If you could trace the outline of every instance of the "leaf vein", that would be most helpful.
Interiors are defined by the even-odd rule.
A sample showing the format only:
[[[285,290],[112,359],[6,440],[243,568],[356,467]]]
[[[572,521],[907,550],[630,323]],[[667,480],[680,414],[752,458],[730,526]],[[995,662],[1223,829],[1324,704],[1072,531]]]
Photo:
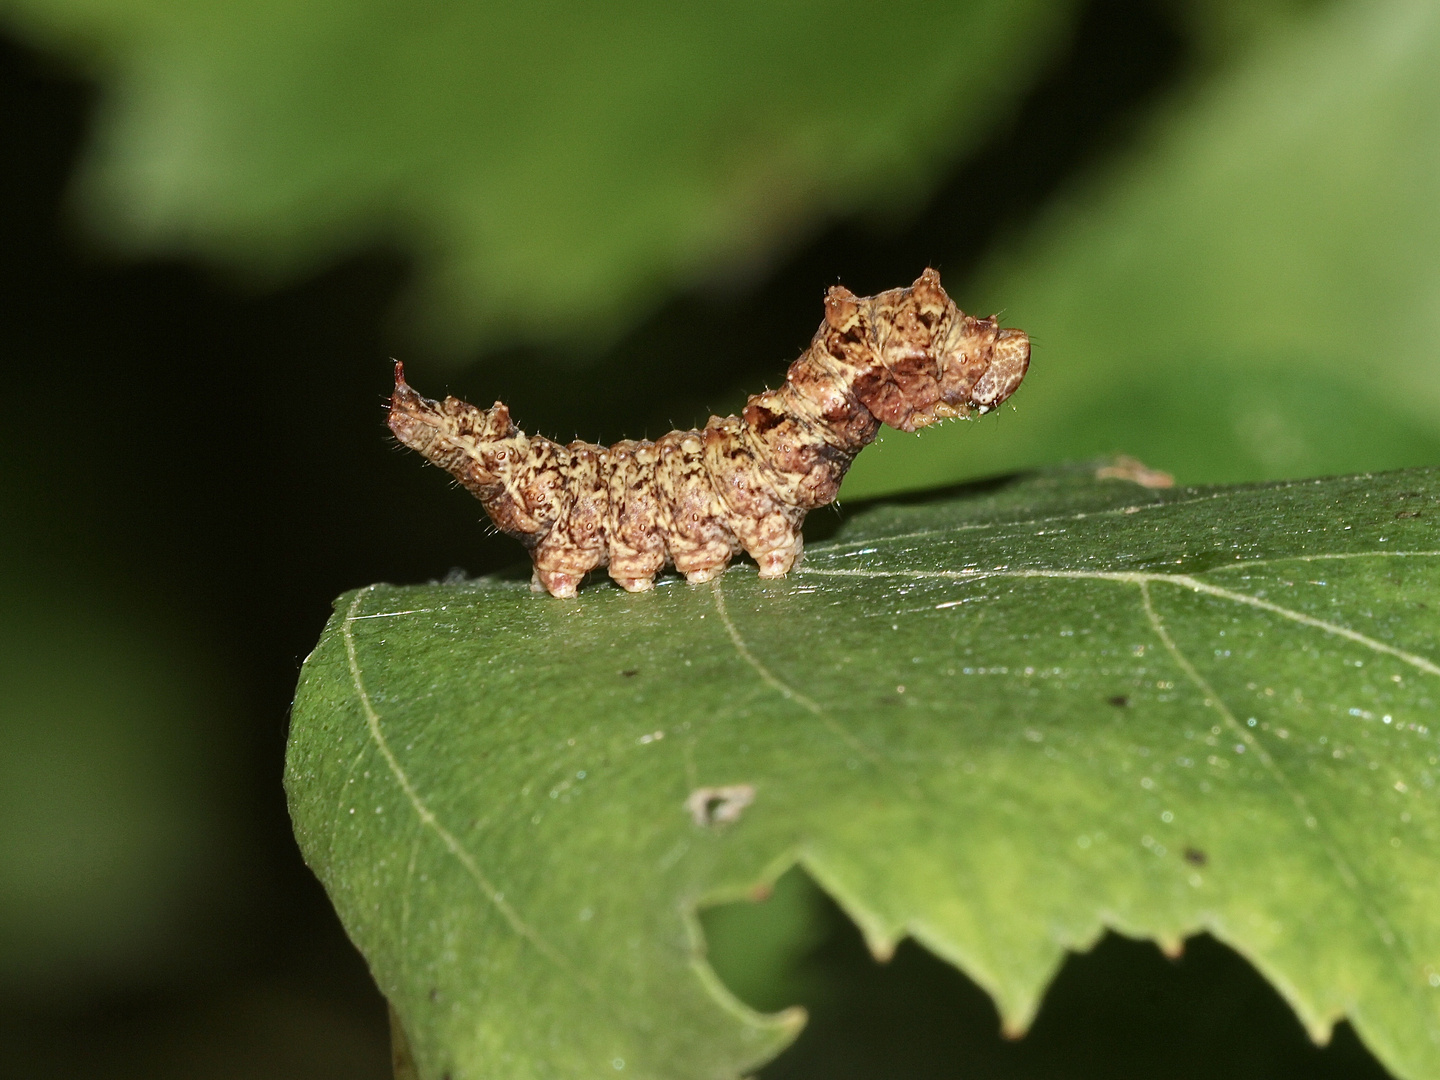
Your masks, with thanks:
[[[791,687],[777,676],[750,650],[728,612],[719,578],[713,580],[713,593],[718,616],[739,656],[758,674],[762,681],[786,699],[797,704],[818,718],[830,731],[873,764],[884,765],[883,759],[872,749],[835,721],[825,708],[808,696]]]
[[[1139,513],[1150,510],[1185,507],[1234,496],[1234,492],[1223,491],[1192,499],[1155,501],[1129,504],[1125,506],[1038,518],[954,525],[862,540],[832,541],[807,547],[807,551],[813,555],[856,545],[862,546],[948,534],[964,531],[979,531],[1011,527],[1022,528],[1059,522],[1086,520],[1092,518]]]
[[[487,900],[494,906],[514,932],[529,942],[543,955],[567,972],[574,970],[569,961],[525,922],[483,871],[471,854],[448,829],[443,826],[415,789],[410,779],[396,758],[381,729],[380,719],[365,688],[358,661],[352,627],[363,600],[376,586],[372,586],[358,593],[348,612],[342,628],[351,678],[367,722],[370,737],[423,826],[431,830],[474,880]]]
[[[812,575],[869,578],[902,578],[977,581],[996,578],[1031,579],[1098,580],[1138,584],[1163,582],[1261,609],[1313,628],[1353,641],[1374,651],[1393,656],[1427,674],[1440,675],[1440,665],[1426,657],[1400,649],[1338,624],[1316,618],[1251,595],[1210,584],[1190,575],[1116,571],[1090,571],[1042,569],[1004,570],[919,571],[915,570],[880,571],[858,569],[831,569],[803,567],[794,572],[798,575]]]
[[[1311,562],[1368,558],[1440,557],[1440,551],[1422,550],[1415,551],[1399,550],[1373,550],[1356,552],[1319,553],[1240,561],[1211,568],[1208,572],[1218,572],[1291,562]]]
[[[1301,817],[1302,823],[1321,837],[1321,845],[1342,881],[1356,899],[1403,978],[1409,974],[1405,960],[1397,954],[1395,933],[1381,912],[1370,902],[1358,876],[1344,856],[1327,827],[1323,827],[1305,795],[1294,783],[1247,726],[1241,723],[1220,695],[1183,652],[1168,631],[1153,604],[1148,580],[1140,580],[1138,584],[1146,617],[1166,650],[1188,678],[1204,696],[1204,704],[1219,713],[1228,728],[1254,753],[1274,782],[1288,795]],[[1328,1036],[1327,1028],[1317,1034]]]

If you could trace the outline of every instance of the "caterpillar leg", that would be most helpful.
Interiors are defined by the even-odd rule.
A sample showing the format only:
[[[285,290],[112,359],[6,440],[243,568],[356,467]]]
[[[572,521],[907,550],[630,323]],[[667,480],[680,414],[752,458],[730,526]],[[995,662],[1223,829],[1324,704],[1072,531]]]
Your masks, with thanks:
[[[785,577],[798,560],[803,550],[803,537],[797,530],[788,538],[788,542],[766,551],[750,553],[759,566],[759,577],[763,579],[773,579]]]
[[[675,567],[692,584],[710,581],[724,571],[732,556],[741,549],[727,522],[726,506],[716,491],[704,461],[704,438],[699,431],[671,432],[658,441],[659,461],[656,472],[656,487],[668,503],[668,521],[662,516],[666,544]]]
[[[650,591],[654,588],[653,577],[633,577],[617,576],[612,570],[611,577],[627,592],[636,593]]]
[[[581,573],[543,570],[537,567],[532,574],[531,589],[535,593],[546,592],[557,598],[572,598],[577,595],[578,585],[585,575]]]
[[[603,510],[582,494],[571,500],[561,523],[557,523],[531,551],[535,581],[554,597],[576,597],[579,584],[586,574],[606,562],[600,523]]]
[[[624,548],[619,544],[612,545],[608,567],[608,571],[613,580],[628,592],[644,592],[654,588],[654,576],[663,569],[665,560],[662,542],[656,536],[652,551],[638,551]]]
[[[721,575],[726,570],[726,565],[693,570],[684,573],[688,584],[698,584],[708,582]]]
[[[608,545],[608,571],[613,580],[628,592],[645,592],[654,588],[654,576],[665,567],[666,552],[664,539],[656,525],[660,512],[655,485],[655,466],[660,456],[654,444],[626,440],[603,452],[602,460],[608,469],[608,499],[605,522],[605,533]]]

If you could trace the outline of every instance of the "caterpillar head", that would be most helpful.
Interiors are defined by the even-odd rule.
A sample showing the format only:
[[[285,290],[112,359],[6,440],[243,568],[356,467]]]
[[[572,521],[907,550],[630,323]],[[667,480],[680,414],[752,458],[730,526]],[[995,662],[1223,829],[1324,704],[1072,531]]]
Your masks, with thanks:
[[[943,419],[988,413],[1011,395],[1025,376],[1030,358],[1030,342],[1024,331],[1000,327],[994,316],[982,319],[965,314],[945,293],[937,271],[927,268],[911,286],[860,299],[841,286],[831,288],[826,298],[826,320],[821,330],[828,353],[854,370],[853,393],[879,421],[908,432]]]
[[[1003,402],[1018,388],[1027,371],[1030,357],[1030,343],[1027,333],[1018,329],[997,327],[993,316],[986,320],[976,320],[986,325],[987,333],[991,334],[989,345],[990,360],[988,365],[978,381],[970,388],[969,403],[983,414]]]

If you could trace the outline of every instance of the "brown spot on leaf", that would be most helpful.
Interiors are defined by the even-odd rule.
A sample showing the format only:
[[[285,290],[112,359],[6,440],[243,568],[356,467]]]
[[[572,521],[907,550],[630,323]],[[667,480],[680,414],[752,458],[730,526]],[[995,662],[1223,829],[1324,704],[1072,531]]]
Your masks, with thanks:
[[[1207,865],[1208,861],[1208,856],[1206,852],[1202,850],[1191,846],[1186,846],[1183,852],[1183,857],[1186,862],[1193,866],[1200,867]]]
[[[1115,695],[1107,698],[1107,703],[1113,706],[1122,708],[1127,707],[1130,703],[1129,697],[1125,695]]]
[[[1174,479],[1171,474],[1148,467],[1138,459],[1125,455],[1118,455],[1110,465],[1100,467],[1095,474],[1097,479],[1116,479],[1128,481],[1149,489],[1166,489],[1174,486]]]

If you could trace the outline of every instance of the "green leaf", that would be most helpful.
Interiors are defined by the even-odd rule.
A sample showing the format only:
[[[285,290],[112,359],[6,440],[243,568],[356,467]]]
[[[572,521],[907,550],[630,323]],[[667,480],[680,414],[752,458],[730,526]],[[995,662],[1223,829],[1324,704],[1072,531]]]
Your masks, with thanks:
[[[877,11],[855,0],[724,4],[449,3],[212,0],[200,4],[152,0],[3,0],[0,11],[29,36],[88,59],[112,91],[84,185],[93,216],[113,238],[137,248],[200,252],[237,266],[289,275],[358,242],[394,237],[420,258],[421,298],[430,327],[453,345],[471,346],[474,335],[592,336],[659,300],[655,290],[749,261],[831,214],[907,205],[1024,90],[1066,23],[1071,2],[980,0],[940,5],[904,0]]]
[[[379,584],[345,596],[300,676],[285,777],[299,843],[405,1026],[420,1076],[732,1077],[777,1051],[796,1031],[798,1015],[755,1015],[728,994],[705,964],[696,908],[745,896],[798,862],[844,907],[880,956],[909,934],[991,992],[1009,1029],[1026,1027],[1066,950],[1086,950],[1106,928],[1171,943],[1205,929],[1249,958],[1279,989],[1317,1039],[1342,1015],[1401,1078],[1440,1077],[1440,924],[1433,914],[1440,847],[1436,726],[1440,647],[1440,470],[1243,488],[1150,490],[1071,468],[1004,480],[946,497],[871,506],[850,518],[785,581],[762,582],[744,565],[707,587],[666,580],[651,594],[631,595],[597,581],[571,603],[531,595],[523,576],[403,588]]]
[[[1218,482],[1382,469],[1440,462],[1440,332],[1435,284],[1440,278],[1440,7],[1428,0],[1348,0],[1317,6],[1316,13],[1246,51],[1242,60],[1162,110],[1130,153],[1056,202],[1027,235],[1003,244],[972,287],[949,283],[965,310],[998,311],[1035,340],[1031,374],[1013,406],[982,438],[955,430],[919,442],[894,433],[856,463],[843,494],[852,499],[1034,464],[1115,452],[1133,453],[1189,482]]]

